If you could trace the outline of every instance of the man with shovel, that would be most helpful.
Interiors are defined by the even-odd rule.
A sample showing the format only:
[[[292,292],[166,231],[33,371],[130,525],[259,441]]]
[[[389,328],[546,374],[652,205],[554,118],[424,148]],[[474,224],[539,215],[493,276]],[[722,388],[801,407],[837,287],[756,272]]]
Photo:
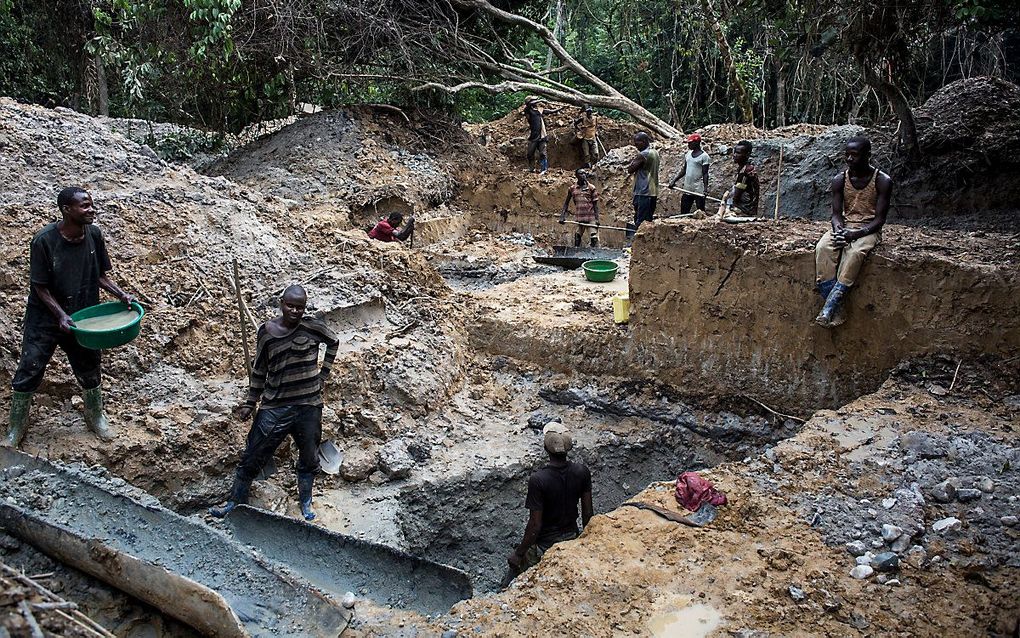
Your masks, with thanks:
[[[28,426],[32,396],[41,383],[48,363],[58,345],[65,353],[75,376],[84,391],[85,423],[103,441],[111,440],[114,435],[105,416],[101,391],[101,360],[99,351],[83,348],[70,332],[74,323],[69,315],[99,303],[99,288],[105,289],[126,305],[135,300],[115,284],[107,274],[112,268],[103,235],[95,224],[96,209],[88,192],[78,187],[68,187],[60,191],[56,200],[63,219],[45,227],[34,235],[30,248],[30,289],[24,318],[23,339],[20,360],[12,381],[13,392],[8,432],[3,445],[14,447],[19,446]]]
[[[599,221],[598,193],[594,186],[588,183],[586,170],[582,168],[575,171],[577,183],[570,186],[564,203],[559,221],[560,225],[565,223],[570,202],[574,201],[575,219],[578,229],[574,236],[574,247],[580,246],[585,236],[589,236],[590,247],[596,247],[600,244],[598,235]]]
[[[223,518],[239,504],[247,503],[251,483],[289,434],[298,446],[297,480],[300,505],[303,517],[310,521],[316,517],[311,508],[314,475],[319,469],[318,449],[321,441],[322,388],[337,355],[339,340],[321,321],[304,318],[307,301],[306,291],[300,286],[292,285],[285,290],[280,303],[281,315],[263,324],[258,330],[256,351],[250,378],[248,400],[234,412],[238,419],[246,420],[255,412],[255,418],[247,438],[247,444],[237,468],[230,496],[225,505],[208,509],[212,516]],[[320,345],[325,345],[325,356],[320,368],[318,361]]]
[[[546,465],[532,473],[529,480],[525,505],[529,512],[529,517],[521,544],[508,556],[509,572],[505,580],[506,584],[522,572],[537,564],[546,551],[556,543],[577,538],[579,534],[577,523],[579,502],[581,507],[581,528],[586,527],[593,515],[591,473],[583,464],[567,461],[567,454],[572,448],[572,439],[563,425],[556,423],[551,423],[545,426],[544,447],[550,461]]]

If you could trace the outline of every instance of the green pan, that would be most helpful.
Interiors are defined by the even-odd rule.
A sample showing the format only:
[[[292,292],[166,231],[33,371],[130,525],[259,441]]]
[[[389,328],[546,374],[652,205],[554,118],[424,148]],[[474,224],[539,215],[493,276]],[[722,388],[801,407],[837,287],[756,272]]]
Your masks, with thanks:
[[[618,271],[618,266],[615,262],[608,260],[597,260],[589,260],[582,263],[582,268],[587,279],[593,282],[608,282],[614,280]]]
[[[79,344],[84,347],[95,350],[109,349],[126,344],[138,336],[141,326],[141,321],[145,314],[143,307],[134,301],[130,307],[139,313],[138,317],[130,323],[124,326],[109,330],[87,330],[72,326],[71,330]],[[118,313],[128,309],[127,305],[119,301],[103,303],[85,308],[72,314],[71,319],[76,323],[85,319]]]

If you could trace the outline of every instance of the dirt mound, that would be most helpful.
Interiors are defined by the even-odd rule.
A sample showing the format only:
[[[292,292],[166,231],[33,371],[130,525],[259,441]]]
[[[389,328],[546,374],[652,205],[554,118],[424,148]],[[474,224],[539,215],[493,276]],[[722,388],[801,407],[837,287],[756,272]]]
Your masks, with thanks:
[[[462,167],[472,166],[483,152],[474,145],[460,126],[434,115],[417,115],[407,120],[398,113],[363,107],[339,111],[323,112],[300,119],[235,151],[231,155],[208,168],[206,173],[226,177],[267,194],[282,198],[291,208],[331,214],[338,223],[358,227],[371,224],[389,212],[420,213],[448,201],[455,193],[457,186],[455,176]]]
[[[1020,164],[1020,160],[1015,151],[1020,139],[1020,87],[999,78],[979,77],[955,82],[940,89],[921,107],[915,111],[921,148],[926,155],[937,156],[956,167],[956,171],[982,172]]]
[[[311,311],[323,315],[344,337],[336,374],[325,388],[328,409],[323,423],[327,438],[352,428],[362,411],[391,415],[395,405],[437,405],[460,379],[461,335],[444,303],[448,288],[421,255],[368,240],[362,232],[340,232],[330,215],[291,216],[278,201],[220,178],[203,177],[188,168],[169,166],[133,142],[113,133],[97,120],[65,109],[47,110],[0,99],[0,173],[19,176],[0,185],[9,230],[0,241],[0,252],[11,266],[0,282],[0,347],[5,353],[0,379],[7,388],[20,351],[21,323],[28,278],[28,245],[33,232],[56,218],[55,194],[63,185],[80,184],[92,191],[114,263],[113,276],[145,303],[148,312],[140,339],[103,356],[108,413],[122,435],[107,447],[83,429],[75,382],[59,352],[36,399],[25,448],[53,459],[72,459],[118,467],[118,473],[174,505],[208,500],[232,466],[248,425],[231,420],[229,412],[244,394],[243,356],[230,272],[231,257],[238,257],[243,287],[256,322],[270,318],[282,287],[297,280],[307,284]],[[413,425],[385,416],[390,431]],[[400,342],[392,333],[400,332],[413,343]]]

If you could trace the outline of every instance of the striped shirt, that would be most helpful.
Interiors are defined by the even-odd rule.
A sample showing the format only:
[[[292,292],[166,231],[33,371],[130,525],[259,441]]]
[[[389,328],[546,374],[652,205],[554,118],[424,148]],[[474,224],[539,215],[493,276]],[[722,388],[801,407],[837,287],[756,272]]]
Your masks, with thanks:
[[[579,222],[591,222],[595,220],[595,205],[599,200],[598,192],[591,184],[587,184],[583,187],[576,185],[570,186],[569,191],[575,206],[575,219]]]
[[[260,399],[263,407],[276,407],[288,405],[322,405],[321,390],[336,357],[339,343],[338,338],[321,321],[303,318],[292,332],[280,337],[272,335],[264,324],[258,329],[256,352],[251,375],[247,405],[254,407]],[[320,343],[326,345],[325,356],[320,370],[318,360]]]

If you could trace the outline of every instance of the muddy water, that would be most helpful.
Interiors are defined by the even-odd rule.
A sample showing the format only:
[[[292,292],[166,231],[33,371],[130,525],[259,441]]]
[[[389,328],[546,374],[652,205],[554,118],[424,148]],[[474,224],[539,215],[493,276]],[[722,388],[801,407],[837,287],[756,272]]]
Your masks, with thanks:
[[[710,606],[703,604],[694,604],[678,611],[654,617],[649,622],[650,635],[654,638],[704,638],[721,624],[720,613]]]
[[[96,331],[107,331],[122,328],[134,322],[139,316],[139,312],[132,310],[125,310],[116,313],[83,319],[74,323],[79,330]]]

